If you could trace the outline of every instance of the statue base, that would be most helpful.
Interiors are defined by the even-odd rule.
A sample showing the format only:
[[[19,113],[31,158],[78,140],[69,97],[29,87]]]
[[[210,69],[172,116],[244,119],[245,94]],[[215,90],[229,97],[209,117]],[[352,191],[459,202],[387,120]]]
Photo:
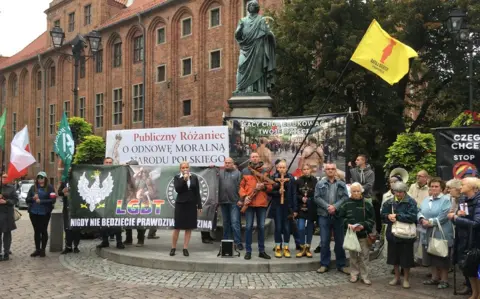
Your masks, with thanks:
[[[266,93],[233,93],[232,97],[227,101],[231,109],[230,117],[244,117],[267,118],[272,117],[272,109],[273,99]]]

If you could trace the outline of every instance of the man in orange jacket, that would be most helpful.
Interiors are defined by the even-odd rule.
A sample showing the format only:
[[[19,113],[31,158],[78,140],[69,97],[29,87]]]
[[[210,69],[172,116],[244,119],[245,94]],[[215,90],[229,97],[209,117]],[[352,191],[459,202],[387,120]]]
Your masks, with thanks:
[[[271,257],[265,253],[265,248],[264,244],[265,236],[265,231],[264,227],[268,202],[267,192],[272,191],[272,185],[267,185],[259,181],[250,169],[254,169],[262,174],[266,172],[261,161],[258,153],[254,152],[250,156],[249,166],[242,171],[242,179],[240,183],[239,195],[241,199],[238,203],[239,206],[246,204],[248,208],[245,213],[246,221],[246,231],[245,235],[246,249],[245,259],[251,260],[253,221],[255,213],[256,215],[258,234],[258,241],[259,257],[266,259],[271,259]],[[257,191],[255,195],[251,196],[255,189]]]

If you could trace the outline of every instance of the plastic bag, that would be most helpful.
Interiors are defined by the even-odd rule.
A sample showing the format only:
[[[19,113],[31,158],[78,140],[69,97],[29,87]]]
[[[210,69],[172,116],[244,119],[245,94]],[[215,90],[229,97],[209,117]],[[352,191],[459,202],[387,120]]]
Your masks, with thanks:
[[[358,252],[362,252],[361,247],[356,234],[351,228],[348,228],[344,239],[343,248],[346,250]]]

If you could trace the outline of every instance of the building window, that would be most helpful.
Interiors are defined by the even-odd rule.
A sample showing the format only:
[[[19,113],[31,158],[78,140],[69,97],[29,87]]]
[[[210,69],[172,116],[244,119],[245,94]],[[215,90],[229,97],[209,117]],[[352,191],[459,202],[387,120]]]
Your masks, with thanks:
[[[139,36],[135,38],[134,39],[134,63],[138,62],[143,61],[144,57],[143,50],[143,36]]]
[[[55,86],[56,82],[56,70],[55,66],[51,66],[53,67],[50,67],[50,85],[51,87]]]
[[[121,66],[122,54],[122,43],[120,42],[114,44],[114,52],[113,67],[119,67]]]
[[[143,84],[138,84],[133,86],[133,122],[142,122],[143,120],[144,101],[143,94]]]
[[[53,163],[55,162],[55,152],[51,151],[53,152],[50,152],[50,161],[48,162]]]
[[[221,50],[217,50],[210,52],[210,56],[209,61],[210,70],[218,69],[221,68]]]
[[[184,76],[191,75],[192,71],[192,59],[190,58],[184,58],[186,59],[182,59],[182,76]]]
[[[80,59],[80,72],[79,77],[81,78],[85,78],[86,70],[86,61],[85,57],[82,56]]]
[[[63,106],[63,110],[65,113],[67,118],[71,117],[70,116],[70,101],[64,101]]]
[[[96,54],[95,55],[95,69],[96,73],[101,73],[103,70],[103,50],[98,50]]]
[[[37,154],[37,161],[40,162],[41,160],[41,154],[39,151]]]
[[[15,135],[17,131],[17,114],[15,113],[13,113],[12,118],[12,131],[13,135]]]
[[[54,27],[60,27],[60,19],[56,20],[54,22]]]
[[[16,75],[12,80],[12,87],[11,92],[12,90],[12,96],[15,97],[18,95],[18,85],[17,87],[18,81]]]
[[[78,110],[79,110],[78,116],[82,118],[85,118],[85,107],[86,101],[85,97],[83,97],[79,98],[79,100]]]
[[[37,137],[40,136],[41,126],[41,110],[40,108],[36,108],[36,135]]]
[[[43,72],[39,71],[37,73],[37,90],[41,90],[42,88],[42,73]]]
[[[192,34],[192,20],[191,18],[187,18],[182,20],[182,37],[184,37],[188,36]]]
[[[166,65],[161,65],[157,67],[157,82],[165,82],[166,80]]]
[[[221,17],[220,11],[220,7],[217,7],[210,10],[210,28],[220,26],[221,24],[220,16]]]
[[[162,44],[166,42],[166,31],[165,27],[161,27],[157,29],[157,44]]]
[[[191,115],[191,100],[184,100],[183,103],[183,116],[187,116]]]
[[[55,104],[50,104],[49,107],[49,123],[50,135],[56,134],[55,133],[56,118],[55,109]]]
[[[96,95],[95,112],[95,126],[96,128],[100,128],[103,127],[103,93]]]
[[[86,5],[84,8],[84,23],[85,27],[86,25],[90,25],[91,23],[91,5]]]
[[[75,29],[75,12],[71,12],[73,13],[70,13],[68,17],[69,17],[68,30],[69,32],[73,32]]]
[[[122,124],[123,104],[122,93],[122,89],[120,88],[118,89],[114,89],[113,92],[113,125],[120,125]]]

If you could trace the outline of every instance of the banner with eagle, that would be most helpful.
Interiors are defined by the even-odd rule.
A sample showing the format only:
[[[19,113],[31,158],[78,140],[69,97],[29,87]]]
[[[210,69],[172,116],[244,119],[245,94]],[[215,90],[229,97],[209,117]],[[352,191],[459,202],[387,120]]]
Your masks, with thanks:
[[[179,173],[178,167],[163,167],[156,165],[128,166],[74,165],[72,169],[72,175],[70,179],[70,224],[72,228],[101,227],[156,228],[172,228],[174,224],[174,212],[176,193],[173,184],[173,177]],[[197,230],[212,230],[218,193],[217,188],[218,183],[217,172],[215,168],[198,168],[192,167],[191,172],[199,177],[200,189],[200,196],[202,201],[203,213],[198,217]]]

